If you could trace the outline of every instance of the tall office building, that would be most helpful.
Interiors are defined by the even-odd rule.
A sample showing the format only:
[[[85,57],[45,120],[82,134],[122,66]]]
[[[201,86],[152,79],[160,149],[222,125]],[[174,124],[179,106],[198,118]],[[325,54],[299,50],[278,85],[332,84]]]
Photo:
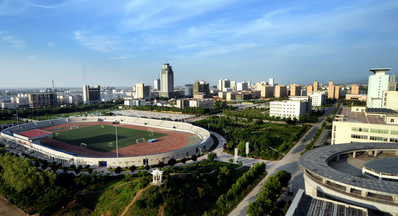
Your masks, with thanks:
[[[230,89],[231,87],[232,91],[236,91],[236,86],[237,88],[236,83],[236,81],[230,81]]]
[[[208,97],[209,93],[210,93],[209,88],[209,83],[207,83],[203,81],[198,81],[193,84],[193,95],[195,99],[200,99]]]
[[[335,90],[334,83],[333,81],[329,81],[328,92],[328,99],[331,99],[335,98],[335,93],[334,95]]]
[[[161,85],[160,87],[161,91],[159,92],[159,96],[169,98],[174,96],[174,76],[172,68],[169,64],[170,63],[165,63],[162,67],[162,69],[160,73],[160,77]]]
[[[300,96],[301,94],[301,86],[296,84],[292,84],[290,87],[290,96]]]
[[[261,97],[273,97],[274,93],[274,87],[270,85],[264,85],[262,86],[261,87]]]
[[[221,91],[226,91],[227,88],[230,88],[230,80],[228,79],[220,79],[218,85],[218,90]]]
[[[279,98],[283,97],[282,98],[287,96],[287,89],[285,85],[276,85],[275,88],[275,98]]]
[[[151,96],[151,87],[147,85],[144,85],[144,83],[137,83],[136,86],[136,98],[141,99],[149,99]]]
[[[390,77],[388,87],[388,91],[396,91],[397,84],[396,79],[394,74],[390,75]]]
[[[313,91],[313,84],[312,86],[311,84],[307,86],[307,95],[310,95]]]
[[[268,81],[269,85],[274,86],[274,78],[269,78],[269,83]]]
[[[367,100],[366,107],[371,108],[382,108],[382,103],[383,91],[387,91],[388,89],[389,79],[389,75],[384,74],[387,71],[392,69],[390,68],[373,68],[369,70],[374,73],[373,75],[369,76],[368,85]]]
[[[352,84],[351,87],[351,93],[352,95],[356,95],[359,94],[359,86],[355,84]]]
[[[160,90],[160,79],[158,78],[157,77],[154,81],[154,90]]]
[[[193,96],[193,84],[185,84],[185,94],[183,95],[188,96]]]
[[[83,88],[83,102],[87,104],[88,103],[97,103],[101,101],[101,94],[100,87],[101,86],[97,85],[93,88],[89,88],[91,87],[88,85],[84,85]]]
[[[248,83],[244,81],[242,82],[238,82],[237,85],[237,91],[247,91],[248,89]]]
[[[29,101],[29,107],[32,108],[39,108],[52,107],[56,107],[58,106],[57,93],[33,93],[28,95]]]
[[[319,82],[318,81],[314,81],[313,86],[313,91],[315,92],[319,90]]]

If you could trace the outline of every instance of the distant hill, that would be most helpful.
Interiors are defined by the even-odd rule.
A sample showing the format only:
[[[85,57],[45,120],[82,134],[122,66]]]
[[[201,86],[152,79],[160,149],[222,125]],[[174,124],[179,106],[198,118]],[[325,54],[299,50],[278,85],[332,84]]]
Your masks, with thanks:
[[[364,79],[366,80],[362,80],[347,82],[343,84],[368,84],[368,79]]]

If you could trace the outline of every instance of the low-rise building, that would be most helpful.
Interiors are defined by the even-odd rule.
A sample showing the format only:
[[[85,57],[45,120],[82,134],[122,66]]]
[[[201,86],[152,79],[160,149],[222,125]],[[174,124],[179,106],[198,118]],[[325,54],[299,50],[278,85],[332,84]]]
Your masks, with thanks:
[[[383,108],[387,108],[395,110],[398,110],[398,91],[384,91],[383,94],[382,102],[382,106]]]
[[[308,110],[310,102],[307,101],[309,100],[301,100],[297,99],[299,100],[292,100],[274,101],[270,102],[270,116],[272,117],[289,118],[293,119],[295,118],[299,120],[300,116],[304,116],[307,112],[311,112]]]
[[[29,94],[29,107],[32,108],[54,107],[56,107],[58,106],[57,93],[31,93],[33,94]]]
[[[346,94],[345,99],[348,100],[353,100],[366,101],[367,99],[367,95],[365,94]]]
[[[261,97],[273,97],[274,95],[274,87],[270,85],[264,85],[262,86],[261,87]]]
[[[208,109],[214,108],[214,99],[209,98],[207,99],[193,99],[189,100],[189,106],[191,107],[195,107],[210,108]]]
[[[313,92],[310,94],[309,95],[311,98],[313,108],[314,107],[319,107],[325,105],[326,99],[326,92],[322,91],[315,91],[317,92]]]
[[[351,108],[347,107],[343,107],[339,109],[333,122],[332,133],[332,144],[338,144],[362,142],[389,142],[398,143],[398,113],[394,110],[382,108],[369,108],[357,106],[352,106]]]

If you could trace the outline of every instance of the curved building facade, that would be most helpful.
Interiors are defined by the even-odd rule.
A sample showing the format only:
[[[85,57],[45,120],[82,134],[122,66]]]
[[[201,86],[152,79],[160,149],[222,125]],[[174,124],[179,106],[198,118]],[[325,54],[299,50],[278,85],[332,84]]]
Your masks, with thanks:
[[[326,198],[378,211],[389,213],[393,215],[398,215],[398,182],[390,179],[395,179],[395,177],[382,179],[382,175],[396,176],[396,170],[386,174],[386,169],[382,169],[386,160],[385,158],[381,159],[378,158],[381,153],[388,154],[390,159],[395,161],[398,156],[398,144],[390,143],[351,143],[353,144],[336,145],[321,147],[310,151],[301,156],[300,163],[304,170],[305,190],[307,195],[314,197],[319,197]],[[367,160],[373,161],[362,168],[362,175],[346,171],[352,166],[359,155]],[[348,161],[347,158],[351,161],[342,165],[349,167],[340,169],[335,166],[340,166],[343,164],[337,162],[343,159]],[[379,175],[373,174],[369,175],[370,171],[381,174]],[[356,168],[360,173],[361,169],[357,167]]]

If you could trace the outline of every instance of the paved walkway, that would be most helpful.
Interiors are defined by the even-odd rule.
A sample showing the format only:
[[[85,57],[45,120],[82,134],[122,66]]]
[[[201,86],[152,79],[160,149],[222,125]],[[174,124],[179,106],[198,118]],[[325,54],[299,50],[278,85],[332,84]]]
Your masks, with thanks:
[[[0,216],[6,216],[10,215],[15,216],[26,216],[27,214],[20,209],[13,205],[7,204],[7,202],[4,198],[0,196]]]
[[[267,176],[261,180],[259,184],[249,193],[229,215],[232,216],[237,216],[246,215],[246,210],[249,204],[249,203],[253,202],[262,188],[262,186],[266,181],[269,175],[274,175],[278,171],[282,169],[292,174],[292,178],[289,184],[289,190],[293,191],[293,196],[291,195],[283,194],[281,197],[282,200],[293,200],[294,195],[296,194],[299,188],[304,189],[304,180],[302,175],[303,171],[298,162],[300,157],[300,153],[304,150],[306,146],[321,126],[327,115],[331,114],[335,106],[332,106],[323,116],[319,118],[317,122],[313,126],[295,146],[284,156],[282,160],[267,164]]]

